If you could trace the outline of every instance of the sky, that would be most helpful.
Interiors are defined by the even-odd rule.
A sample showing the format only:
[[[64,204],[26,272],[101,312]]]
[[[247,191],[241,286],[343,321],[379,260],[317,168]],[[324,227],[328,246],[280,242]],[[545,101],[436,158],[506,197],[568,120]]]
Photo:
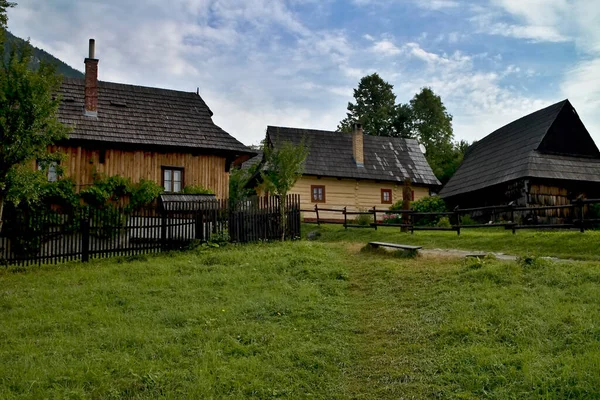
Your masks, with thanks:
[[[452,117],[455,139],[472,141],[483,137],[505,124],[536,110],[568,98],[599,146],[600,138],[600,0],[590,0],[191,0],[16,0],[18,5],[9,11],[9,31],[82,71],[90,38],[95,38],[100,80],[196,92],[196,88],[212,110],[217,124],[245,144],[257,144],[264,136],[267,125],[334,130],[346,114],[346,108],[361,77],[376,72],[393,86],[398,102],[406,103],[425,85],[439,94]]]

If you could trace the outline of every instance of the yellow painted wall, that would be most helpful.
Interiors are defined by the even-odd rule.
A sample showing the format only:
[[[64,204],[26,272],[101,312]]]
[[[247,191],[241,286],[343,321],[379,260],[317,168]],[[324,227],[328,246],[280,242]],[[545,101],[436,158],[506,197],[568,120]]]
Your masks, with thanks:
[[[388,182],[379,182],[353,179],[319,178],[312,176],[303,176],[298,181],[289,194],[299,194],[301,198],[302,209],[307,209],[314,208],[314,204],[318,204],[319,208],[327,208],[341,210],[346,206],[348,211],[355,211],[371,209],[375,206],[378,209],[384,210],[389,208],[391,204],[381,204],[381,189],[392,189],[392,203],[402,199],[402,190],[403,186]],[[326,203],[313,203],[311,200],[311,185],[318,185],[325,186]],[[415,194],[415,200],[429,196],[429,188],[422,186],[413,185],[412,188]],[[338,219],[343,220],[343,214],[334,212],[320,212],[319,217],[325,219]],[[304,217],[309,218],[314,218],[317,216],[313,213],[305,213]]]

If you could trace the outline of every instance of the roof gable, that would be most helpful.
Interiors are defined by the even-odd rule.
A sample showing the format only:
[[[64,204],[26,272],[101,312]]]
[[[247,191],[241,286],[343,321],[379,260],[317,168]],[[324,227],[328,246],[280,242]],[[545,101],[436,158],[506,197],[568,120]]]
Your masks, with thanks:
[[[567,101],[559,113],[538,147],[537,150],[541,152],[548,153],[590,157],[600,157],[600,152],[586,128],[580,119],[572,105]]]
[[[364,167],[358,167],[354,161],[352,147],[352,136],[347,133],[317,130],[268,126],[267,131],[267,136],[273,145],[287,141],[297,144],[305,137],[309,148],[309,153],[305,162],[304,174],[309,175],[401,182],[406,178],[410,178],[414,184],[435,185],[440,185],[419,147],[418,142],[412,139],[372,136],[365,135],[363,139],[364,147]]]
[[[562,179],[580,179],[573,172],[584,165],[589,158],[598,156],[598,149],[568,100],[564,100],[514,121],[498,129],[473,145],[467,152],[463,162],[454,175],[439,193],[443,197],[449,197],[478,190],[501,183],[525,177],[532,177]],[[596,163],[592,162],[592,171],[587,168],[587,180],[595,175]],[[582,143],[564,144],[574,141]],[[600,180],[600,170],[598,170],[598,180]]]
[[[65,78],[59,91],[62,101],[59,110],[59,118],[61,122],[74,126],[69,139],[76,140],[126,144],[141,146],[155,146],[226,152],[236,155],[256,154],[212,122],[212,113],[204,101],[197,93],[145,87],[98,81],[98,117],[84,116],[84,90],[85,84],[83,79]]]

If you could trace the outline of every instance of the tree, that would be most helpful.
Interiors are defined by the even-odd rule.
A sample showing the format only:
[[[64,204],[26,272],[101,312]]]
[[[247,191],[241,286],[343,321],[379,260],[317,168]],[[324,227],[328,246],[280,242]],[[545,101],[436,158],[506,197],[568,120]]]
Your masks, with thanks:
[[[285,212],[288,192],[290,191],[302,174],[304,169],[304,162],[308,154],[308,149],[304,137],[298,145],[296,145],[289,141],[279,142],[277,137],[277,146],[267,143],[264,146],[265,167],[261,171],[261,176],[267,190],[272,193],[278,196],[280,200],[280,211],[282,235],[281,239],[285,241],[285,232],[287,228],[287,222]]]
[[[43,171],[32,169],[33,163],[37,160],[43,169],[59,159],[59,155],[52,155],[47,152],[48,146],[61,139],[65,138],[68,131],[57,119],[57,113],[60,102],[59,97],[55,95],[60,87],[61,79],[55,72],[55,67],[46,63],[41,63],[38,69],[34,71],[29,68],[31,53],[30,45],[11,49],[9,57],[0,64],[0,217],[8,194],[10,200],[17,202],[23,200],[35,201],[39,196],[38,187]],[[5,0],[0,0],[0,54],[3,54],[4,34],[6,27],[6,9],[14,5]],[[18,195],[21,190],[22,196]]]
[[[453,143],[451,154],[443,159],[441,165],[441,174],[437,176],[441,183],[443,184],[447,183],[454,174],[462,162],[465,154],[470,145],[467,141],[461,140],[461,141]]]
[[[377,136],[398,136],[394,126],[397,114],[396,97],[393,92],[393,86],[384,80],[376,73],[363,77],[360,81],[357,89],[354,89],[354,96],[356,103],[348,103],[348,112],[346,118],[341,121],[337,128],[338,131],[345,132],[351,132],[354,123],[361,123],[366,134]]]
[[[415,138],[426,147],[426,157],[435,175],[439,178],[444,176],[447,165],[455,156],[454,151],[452,123],[452,117],[447,111],[439,96],[435,94],[431,88],[425,87],[411,99],[409,104],[411,112],[410,127],[411,136]]]

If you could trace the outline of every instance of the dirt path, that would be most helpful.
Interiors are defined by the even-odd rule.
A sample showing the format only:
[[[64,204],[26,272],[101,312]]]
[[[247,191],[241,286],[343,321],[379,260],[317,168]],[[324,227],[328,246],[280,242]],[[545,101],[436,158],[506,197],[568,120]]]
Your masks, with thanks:
[[[454,249],[421,249],[420,253],[424,255],[442,256],[451,257],[463,258],[472,255],[480,255],[484,256],[488,254],[494,255],[497,259],[502,260],[507,260],[514,261],[519,257],[512,255],[508,255],[503,253],[499,253],[476,251],[470,251]]]

